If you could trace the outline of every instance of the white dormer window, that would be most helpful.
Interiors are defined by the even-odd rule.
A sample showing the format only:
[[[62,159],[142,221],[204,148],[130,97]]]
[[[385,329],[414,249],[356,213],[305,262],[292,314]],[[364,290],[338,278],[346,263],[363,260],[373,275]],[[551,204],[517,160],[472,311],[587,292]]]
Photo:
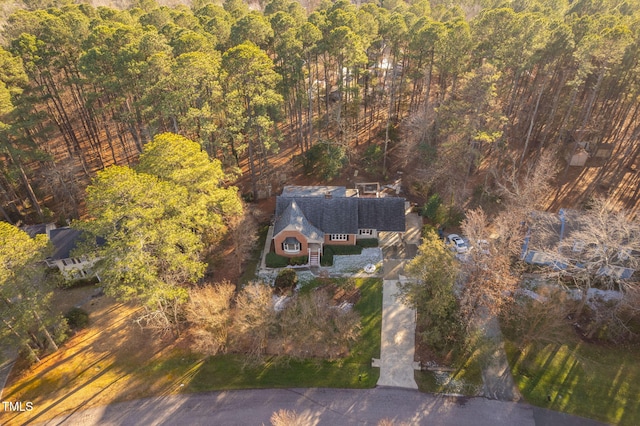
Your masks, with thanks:
[[[374,234],[374,230],[372,229],[359,229],[359,235],[362,236],[373,236]]]
[[[348,234],[330,234],[330,241],[348,241]]]

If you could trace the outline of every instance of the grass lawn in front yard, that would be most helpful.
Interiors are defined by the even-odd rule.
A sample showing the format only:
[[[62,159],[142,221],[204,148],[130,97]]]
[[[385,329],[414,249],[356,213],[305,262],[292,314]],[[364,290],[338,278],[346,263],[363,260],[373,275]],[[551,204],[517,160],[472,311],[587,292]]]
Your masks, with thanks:
[[[640,425],[640,351],[638,347],[615,347],[584,342],[575,336],[567,336],[564,344],[528,345],[521,353],[512,342],[504,341],[514,378],[525,400],[534,405],[620,425]]]
[[[482,373],[479,359],[481,350],[477,349],[470,354],[462,356],[452,362],[453,367],[453,371],[415,371],[414,377],[420,391],[432,393],[460,394],[470,396],[477,396],[482,389],[483,382],[482,377]]]
[[[83,308],[90,312],[90,325],[66,342],[59,351],[44,358],[40,364],[27,367],[23,365],[16,368],[3,395],[3,400],[33,401],[33,411],[16,413],[3,413],[2,425],[21,424],[28,422],[42,422],[50,418],[95,406],[105,405],[120,401],[182,393],[232,389],[287,387],[316,387],[367,388],[375,386],[379,375],[379,369],[371,367],[371,358],[380,356],[380,343],[382,300],[382,280],[373,278],[361,278],[353,280],[360,293],[360,299],[355,307],[362,319],[361,336],[348,357],[334,361],[268,359],[261,365],[246,366],[242,356],[229,354],[215,357],[204,357],[192,353],[184,339],[158,339],[143,331],[131,321],[137,308],[117,303],[105,296],[93,300]]]

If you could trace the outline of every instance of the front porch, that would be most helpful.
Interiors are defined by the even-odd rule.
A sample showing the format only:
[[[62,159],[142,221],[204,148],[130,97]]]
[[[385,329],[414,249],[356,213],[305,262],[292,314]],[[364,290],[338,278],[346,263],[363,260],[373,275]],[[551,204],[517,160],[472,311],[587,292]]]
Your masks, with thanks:
[[[322,244],[310,243],[308,249],[308,265],[313,267],[314,266],[320,266],[320,261],[322,253]]]

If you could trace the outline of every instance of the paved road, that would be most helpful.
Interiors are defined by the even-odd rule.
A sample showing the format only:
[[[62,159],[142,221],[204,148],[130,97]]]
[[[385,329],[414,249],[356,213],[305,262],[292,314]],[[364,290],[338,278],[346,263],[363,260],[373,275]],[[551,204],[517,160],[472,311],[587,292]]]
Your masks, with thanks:
[[[294,410],[302,419],[301,425],[375,425],[382,419],[391,419],[396,425],[402,422],[413,425],[497,426],[598,425],[586,419],[577,418],[534,408],[526,404],[489,400],[482,398],[458,398],[425,394],[410,390],[386,388],[363,390],[321,389],[290,389],[229,391],[148,399],[115,404],[87,410],[51,420],[46,425],[151,425],[269,425],[271,415],[281,409]]]

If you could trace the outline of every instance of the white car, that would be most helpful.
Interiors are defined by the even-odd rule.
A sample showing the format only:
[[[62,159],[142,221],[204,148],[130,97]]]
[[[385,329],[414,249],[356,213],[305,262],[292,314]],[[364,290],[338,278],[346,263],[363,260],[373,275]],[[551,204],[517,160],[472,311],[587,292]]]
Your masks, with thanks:
[[[447,243],[451,245],[453,250],[455,250],[457,254],[466,253],[468,250],[468,246],[467,244],[459,235],[455,234],[449,234],[446,239]]]

